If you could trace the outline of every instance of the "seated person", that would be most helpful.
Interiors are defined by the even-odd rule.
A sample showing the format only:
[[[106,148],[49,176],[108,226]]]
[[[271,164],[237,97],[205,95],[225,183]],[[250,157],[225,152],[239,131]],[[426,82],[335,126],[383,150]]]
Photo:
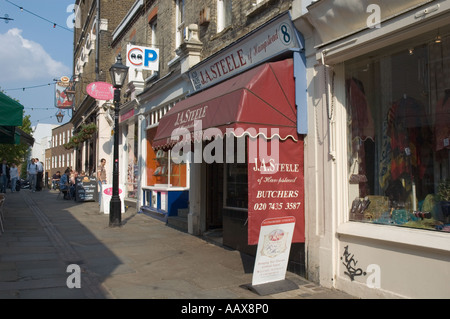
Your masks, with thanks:
[[[70,188],[70,193],[71,197],[75,199],[76,191],[76,179],[78,176],[78,172],[76,171],[71,171],[69,182],[70,184],[69,190]]]
[[[59,188],[59,182],[61,178],[61,176],[60,171],[57,171],[52,177],[52,188],[55,189]]]
[[[61,193],[62,191],[64,195],[64,199],[70,199],[69,189],[70,187],[69,179],[70,169],[66,169],[65,174],[61,176],[60,182],[59,182]]]

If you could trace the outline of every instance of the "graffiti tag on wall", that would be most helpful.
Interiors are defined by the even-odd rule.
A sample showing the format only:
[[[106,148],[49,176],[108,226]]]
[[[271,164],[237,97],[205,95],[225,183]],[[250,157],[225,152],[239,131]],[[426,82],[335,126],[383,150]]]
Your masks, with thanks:
[[[342,262],[343,260],[343,264],[346,268],[346,271],[343,273],[350,277],[351,281],[353,281],[356,276],[360,276],[364,275],[365,277],[366,273],[360,268],[356,268],[357,262],[354,258],[354,255],[349,253],[348,249],[348,245],[344,247],[345,249],[343,255],[341,258]]]

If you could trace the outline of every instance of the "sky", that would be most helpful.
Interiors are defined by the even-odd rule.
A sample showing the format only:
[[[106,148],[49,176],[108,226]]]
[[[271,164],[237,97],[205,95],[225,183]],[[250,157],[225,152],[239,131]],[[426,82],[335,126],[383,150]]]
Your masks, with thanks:
[[[59,79],[63,76],[71,77],[73,72],[73,6],[76,0],[0,0],[0,17],[8,15],[11,21],[0,19],[0,88],[7,95],[19,101],[24,107],[25,115],[31,115],[32,126],[42,123],[61,125],[68,122],[72,114],[70,110],[62,110],[65,114],[62,123],[58,123],[56,117],[57,110],[54,100],[54,79]],[[22,12],[19,7],[23,8]]]

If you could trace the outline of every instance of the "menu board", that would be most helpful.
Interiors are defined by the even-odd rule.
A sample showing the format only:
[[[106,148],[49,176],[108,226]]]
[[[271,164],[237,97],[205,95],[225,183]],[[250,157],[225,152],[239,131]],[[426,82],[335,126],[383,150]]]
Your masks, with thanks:
[[[98,197],[98,191],[97,186],[98,188],[97,180],[95,177],[91,176],[80,176],[76,178],[76,188],[75,186],[76,194],[76,200],[77,202],[88,201],[96,201]]]

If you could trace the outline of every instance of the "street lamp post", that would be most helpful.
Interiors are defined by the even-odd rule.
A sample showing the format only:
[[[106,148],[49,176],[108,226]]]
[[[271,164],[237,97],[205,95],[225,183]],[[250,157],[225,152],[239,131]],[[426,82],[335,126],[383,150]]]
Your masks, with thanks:
[[[120,54],[119,54],[114,65],[111,66],[110,71],[113,87],[115,88],[114,93],[115,118],[114,121],[114,155],[113,172],[113,190],[110,205],[110,214],[109,227],[117,227],[121,226],[121,201],[119,195],[119,121],[120,99],[121,90],[128,72],[128,67],[122,64],[122,59]]]

